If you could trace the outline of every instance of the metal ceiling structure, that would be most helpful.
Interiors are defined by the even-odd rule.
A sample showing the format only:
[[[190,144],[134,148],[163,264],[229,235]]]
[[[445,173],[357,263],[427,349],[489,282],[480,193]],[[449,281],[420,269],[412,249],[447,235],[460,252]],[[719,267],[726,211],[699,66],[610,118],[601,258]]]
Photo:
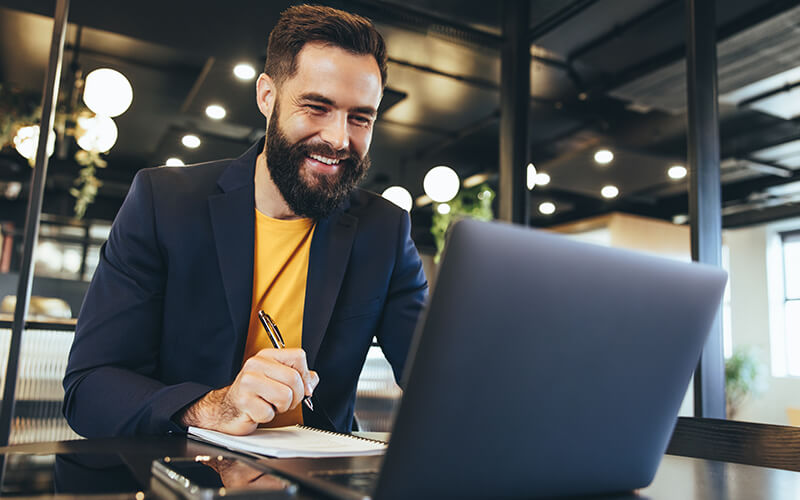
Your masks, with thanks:
[[[549,185],[535,187],[527,201],[531,225],[548,226],[618,210],[665,219],[688,213],[688,182],[668,179],[666,169],[673,164],[686,164],[685,53],[684,2],[672,0],[530,0],[529,5],[530,79],[527,137],[529,159],[552,179]],[[236,0],[220,3],[84,0],[71,6],[61,96],[71,88],[76,67],[85,73],[106,65],[125,73],[134,87],[134,104],[117,121],[120,138],[107,157],[110,166],[98,174],[104,184],[87,217],[112,220],[136,171],[178,156],[187,163],[236,156],[264,132],[264,121],[255,106],[253,83],[235,80],[230,70],[240,60],[263,66],[267,35],[281,11],[295,1],[259,2]],[[393,184],[404,186],[416,197],[422,195],[422,178],[429,168],[443,163],[455,169],[462,178],[485,173],[497,189],[500,160],[501,55],[504,42],[502,3],[446,0],[339,0],[325,3],[371,17],[387,41],[390,61],[387,95],[376,126],[371,153],[373,167],[363,187],[379,192]],[[800,214],[795,190],[771,190],[800,180],[800,153],[790,145],[800,139],[799,118],[770,115],[747,100],[720,102],[723,226],[734,227]],[[721,0],[716,2],[720,93],[725,96],[798,65],[800,3],[796,0]],[[0,0],[0,82],[40,93],[46,67],[53,2],[46,0]],[[44,201],[44,212],[69,216],[73,201],[67,193],[79,167],[70,159],[76,145],[67,143],[52,160]],[[14,150],[0,153],[0,182],[29,182],[30,169]],[[432,245],[428,230],[432,207],[413,208],[414,238],[423,249]],[[12,218],[23,218],[26,187],[18,199],[0,199],[0,211]],[[229,111],[224,121],[212,121],[203,114],[206,106],[216,101]],[[612,149],[616,159],[604,167],[593,161],[594,152],[601,147]],[[180,137],[190,131],[203,139],[202,147],[190,151],[180,144]],[[620,188],[617,199],[605,200],[599,191],[607,183]],[[553,201],[559,209],[550,216],[536,210],[541,201]]]

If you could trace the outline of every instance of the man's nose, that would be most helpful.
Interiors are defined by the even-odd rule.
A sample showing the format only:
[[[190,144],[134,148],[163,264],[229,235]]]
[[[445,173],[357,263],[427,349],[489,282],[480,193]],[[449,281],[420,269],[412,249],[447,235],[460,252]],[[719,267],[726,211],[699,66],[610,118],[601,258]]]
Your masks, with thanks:
[[[349,147],[349,137],[347,115],[346,113],[336,113],[327,122],[321,132],[321,136],[322,140],[332,146],[335,151],[347,150]]]

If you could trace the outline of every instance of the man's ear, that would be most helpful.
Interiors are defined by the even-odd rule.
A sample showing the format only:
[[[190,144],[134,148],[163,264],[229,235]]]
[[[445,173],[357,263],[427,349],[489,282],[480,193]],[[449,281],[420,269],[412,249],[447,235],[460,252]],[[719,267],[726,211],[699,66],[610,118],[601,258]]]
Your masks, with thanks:
[[[260,111],[268,120],[271,117],[273,108],[274,108],[277,88],[272,78],[265,73],[261,73],[257,81],[256,89],[257,91],[257,104]]]

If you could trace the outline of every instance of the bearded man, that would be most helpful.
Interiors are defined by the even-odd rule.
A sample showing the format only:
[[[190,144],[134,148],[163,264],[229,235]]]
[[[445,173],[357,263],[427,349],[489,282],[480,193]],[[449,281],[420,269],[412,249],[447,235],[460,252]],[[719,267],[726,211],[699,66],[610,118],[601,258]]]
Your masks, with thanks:
[[[87,437],[182,432],[193,426],[246,435],[260,425],[304,424],[344,432],[351,431],[357,381],[372,339],[376,336],[399,382],[416,321],[428,291],[420,259],[411,238],[409,214],[376,195],[356,188],[369,166],[367,154],[386,77],[386,52],[383,39],[367,19],[331,8],[302,5],[286,10],[270,35],[265,70],[257,81],[257,105],[267,120],[267,136],[238,158],[179,168],[144,169],[137,174],[114,224],[80,313],[64,383],[64,414],[75,431]],[[262,310],[278,324],[287,348],[274,349],[257,314]],[[314,405],[300,403],[309,396]]]

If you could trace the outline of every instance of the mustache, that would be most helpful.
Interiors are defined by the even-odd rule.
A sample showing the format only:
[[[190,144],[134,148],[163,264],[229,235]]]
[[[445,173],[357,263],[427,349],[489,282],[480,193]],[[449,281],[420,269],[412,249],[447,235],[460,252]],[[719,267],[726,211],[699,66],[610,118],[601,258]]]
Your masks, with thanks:
[[[336,150],[327,143],[305,143],[297,145],[298,151],[303,154],[306,155],[314,154],[331,158],[341,161],[345,161],[354,159],[354,156],[349,148],[347,149]]]

